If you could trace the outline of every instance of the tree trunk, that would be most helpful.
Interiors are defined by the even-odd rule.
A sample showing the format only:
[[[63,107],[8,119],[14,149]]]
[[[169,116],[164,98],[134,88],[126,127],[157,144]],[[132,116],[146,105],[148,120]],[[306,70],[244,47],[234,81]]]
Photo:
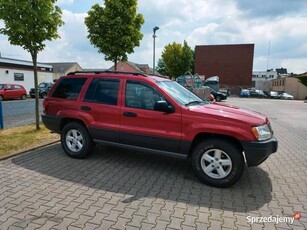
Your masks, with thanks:
[[[114,69],[116,72],[117,68],[117,56],[114,60]]]
[[[38,52],[35,51],[31,52],[31,54],[33,63],[34,71],[34,79],[35,97],[35,112],[36,126],[36,130],[38,130],[40,129],[39,118],[39,100],[38,83],[37,65],[37,53]]]

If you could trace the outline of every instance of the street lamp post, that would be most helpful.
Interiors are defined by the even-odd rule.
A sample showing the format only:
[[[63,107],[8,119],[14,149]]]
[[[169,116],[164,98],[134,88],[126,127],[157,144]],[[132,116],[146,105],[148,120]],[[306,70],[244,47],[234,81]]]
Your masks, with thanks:
[[[153,28],[153,75],[155,75],[155,39],[157,36],[156,35],[156,31],[160,28],[156,26]]]

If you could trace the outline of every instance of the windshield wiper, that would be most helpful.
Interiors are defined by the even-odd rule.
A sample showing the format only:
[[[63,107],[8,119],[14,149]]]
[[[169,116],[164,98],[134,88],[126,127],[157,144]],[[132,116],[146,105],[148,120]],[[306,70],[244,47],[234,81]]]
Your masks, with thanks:
[[[194,101],[190,101],[190,102],[185,104],[185,106],[188,106],[195,105],[203,103],[203,101],[200,101],[196,100]]]

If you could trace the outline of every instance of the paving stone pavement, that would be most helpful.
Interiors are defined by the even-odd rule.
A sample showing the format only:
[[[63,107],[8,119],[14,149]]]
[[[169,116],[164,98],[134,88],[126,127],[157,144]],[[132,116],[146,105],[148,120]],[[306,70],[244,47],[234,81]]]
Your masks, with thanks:
[[[29,152],[25,154],[0,162],[0,229],[133,229],[307,229],[307,121],[307,104],[300,101],[288,101],[229,98],[225,103],[244,107],[263,112],[268,115],[279,142],[278,152],[274,154],[260,166],[247,169],[239,182],[230,188],[220,189],[201,184],[194,176],[189,162],[181,159],[106,146],[98,146],[90,158],[80,160],[72,159],[66,156],[59,143]],[[294,220],[293,224],[287,223],[248,223],[248,217],[293,217],[295,212],[300,212],[301,216],[300,220]]]

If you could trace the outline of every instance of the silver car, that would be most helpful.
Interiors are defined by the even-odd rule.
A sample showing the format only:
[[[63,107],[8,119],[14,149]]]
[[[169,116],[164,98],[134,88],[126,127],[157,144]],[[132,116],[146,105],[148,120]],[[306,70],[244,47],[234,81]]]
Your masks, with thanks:
[[[281,96],[280,97],[281,99],[292,100],[294,99],[293,95],[291,95],[287,93],[283,93],[279,95]]]

